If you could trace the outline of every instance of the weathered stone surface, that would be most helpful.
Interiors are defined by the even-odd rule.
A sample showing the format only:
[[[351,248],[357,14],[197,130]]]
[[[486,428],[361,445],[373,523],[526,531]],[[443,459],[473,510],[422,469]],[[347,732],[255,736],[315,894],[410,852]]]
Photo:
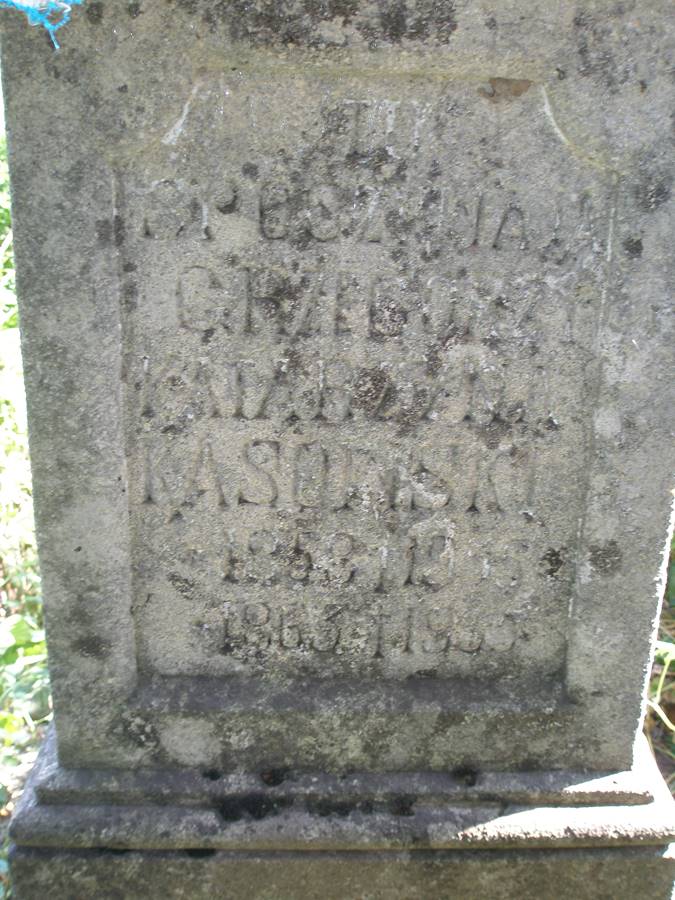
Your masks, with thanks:
[[[60,53],[15,21],[5,23],[3,59],[14,195],[15,231],[36,497],[61,769],[39,781],[14,830],[20,843],[61,816],[71,846],[87,805],[102,847],[108,842],[96,804],[106,798],[119,812],[143,796],[152,807],[164,772],[170,808],[194,803],[203,817],[242,794],[242,783],[293,774],[292,796],[334,798],[333,784],[349,773],[356,806],[376,783],[383,809],[397,796],[389,775],[442,799],[433,812],[452,821],[458,793],[433,781],[449,775],[494,785],[461,801],[472,826],[493,821],[518,790],[533,809],[579,771],[603,773],[630,770],[642,705],[669,505],[672,336],[667,332],[672,216],[670,5],[663,0],[643,4],[471,2],[134,3],[89,1],[64,34]],[[328,809],[326,834],[348,836],[354,823]],[[638,811],[627,818],[616,847],[641,839]],[[580,805],[604,823],[601,796],[586,794]],[[292,850],[290,821],[273,846]],[[89,854],[94,880],[109,865]],[[666,825],[648,839],[656,846],[668,840]],[[524,845],[537,846],[537,817]],[[63,856],[64,879],[79,866]],[[19,860],[49,858],[21,849]],[[594,844],[582,827],[577,843]]]
[[[447,900],[503,900],[571,897],[586,900],[635,900],[639,898],[670,900],[675,867],[671,858],[652,848],[626,850],[619,856],[607,850],[499,852],[481,854],[430,852],[380,854],[342,853],[299,855],[200,853],[131,852],[122,854],[103,850],[56,853],[51,851],[16,848],[12,860],[13,870],[31,886],[22,896],[23,900],[42,900],[47,893],[53,896],[77,896],[78,900],[135,900],[149,897],[200,900],[359,900],[364,896],[376,900],[427,900],[431,897]]]
[[[531,776],[494,774],[411,773],[330,778],[279,771],[266,772],[254,777],[221,775],[211,771],[201,773],[202,791],[187,792],[185,773],[141,771],[131,781],[127,773],[72,771],[64,774],[58,764],[51,740],[35,770],[12,828],[12,839],[22,846],[169,850],[174,849],[317,851],[331,850],[468,849],[480,851],[517,848],[665,846],[675,835],[673,804],[646,745],[634,770],[608,779],[584,779],[571,773],[539,773]]]
[[[173,8],[169,27],[158,10],[110,2],[73,24],[59,56],[13,21],[6,62],[18,255],[35,474],[61,755],[68,764],[177,764],[382,769],[453,766],[627,767],[640,706],[668,498],[665,312],[670,159],[666,152],[664,5],[652,4],[635,25],[632,13],[538,4],[524,16],[502,3],[489,15],[472,4],[448,4],[443,14],[401,6],[397,36],[385,12],[367,4],[344,10],[266,6],[267,13],[182,4]]]
[[[46,883],[76,892],[77,898],[163,896],[170,883],[169,897],[316,897],[322,886],[328,897],[483,897],[488,887],[490,897],[574,897],[576,885],[583,884],[581,897],[642,897],[635,885],[650,884],[648,896],[669,899],[675,870],[668,842],[674,837],[673,802],[645,742],[633,772],[591,780],[569,773],[477,776],[419,773],[338,778],[304,777],[291,772],[268,772],[256,778],[203,773],[204,788],[193,793],[185,790],[198,773],[110,772],[64,771],[56,762],[54,742],[50,739],[23,796],[12,826],[14,872],[21,900],[39,896]]]

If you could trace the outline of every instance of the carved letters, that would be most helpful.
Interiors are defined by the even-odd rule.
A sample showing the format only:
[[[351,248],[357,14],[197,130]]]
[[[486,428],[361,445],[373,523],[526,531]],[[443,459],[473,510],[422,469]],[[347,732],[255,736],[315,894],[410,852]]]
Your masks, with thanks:
[[[407,513],[421,511],[428,513],[442,509],[450,503],[453,492],[446,475],[434,470],[433,461],[421,461],[413,453],[393,464],[375,452],[348,445],[254,439],[231,443],[226,449],[209,437],[199,444],[195,456],[177,456],[171,438],[148,445],[145,461],[145,501],[167,508],[169,517],[206,494],[212,498],[211,507],[229,509],[244,505],[294,510],[357,511],[382,514],[388,511]],[[463,478],[467,480],[467,471],[464,465]],[[447,452],[452,456],[452,445]]]
[[[283,337],[301,345],[317,338],[363,338],[371,342],[409,345],[422,339],[450,344],[523,340],[532,335],[539,317],[547,316],[545,286],[535,281],[521,279],[517,287],[498,294],[493,287],[454,276],[438,274],[416,277],[356,275],[342,270],[332,274],[316,271],[253,267],[219,270],[201,265],[191,265],[180,274],[175,290],[176,316],[179,327],[200,337],[203,343],[220,343],[234,336]]]
[[[361,538],[343,531],[327,536],[314,531],[254,531],[247,535],[230,530],[222,561],[223,578],[227,583],[249,585],[302,585],[330,587],[337,589],[350,585],[364,590],[385,593],[397,588],[418,587],[435,590],[448,584],[451,579],[454,555],[451,536],[453,527],[446,521],[434,521],[408,529],[407,533],[392,535],[381,544],[372,537]]]
[[[209,636],[215,653],[243,660],[261,653],[306,652],[355,654],[375,660],[390,656],[437,657],[459,652],[471,655],[481,650],[505,652],[515,643],[515,628],[506,616],[490,630],[429,604],[393,607],[377,604],[359,612],[349,611],[338,602],[315,607],[303,604],[274,605],[269,602],[227,603],[221,633]],[[194,626],[199,633],[201,625],[197,622]]]
[[[560,505],[558,493],[584,490],[577,473],[586,435],[582,413],[605,261],[596,199],[562,169],[554,192],[543,192],[520,168],[520,153],[502,122],[490,135],[474,104],[429,85],[429,100],[412,100],[409,85],[397,100],[317,97],[309,113],[300,102],[294,114],[303,136],[281,133],[244,92],[227,97],[256,133],[248,155],[215,119],[191,146],[194,154],[212,154],[218,165],[190,165],[190,154],[166,157],[163,172],[137,176],[135,203],[120,250],[123,290],[135,300],[125,306],[125,353],[132,498],[138,578],[154,583],[168,571],[167,604],[177,602],[222,672],[240,672],[266,654],[285,655],[294,674],[317,657],[316,670],[356,657],[352,674],[397,658],[408,675],[440,666],[443,672],[470,672],[463,657],[527,645],[531,618],[563,633],[566,611],[564,576],[539,589],[539,561],[549,547],[573,546],[578,520],[574,499]],[[459,122],[477,136],[475,151],[450,164]]]
[[[561,219],[575,220],[584,214],[585,197],[564,214],[560,209],[551,209],[546,232],[542,233],[529,221],[519,197],[479,191],[472,197],[461,196],[458,189],[439,185],[423,195],[415,194],[404,197],[383,187],[377,189],[359,184],[351,191],[324,181],[300,188],[283,181],[268,180],[258,187],[224,177],[222,186],[202,192],[181,188],[175,182],[160,181],[148,196],[141,232],[146,238],[163,241],[194,237],[213,241],[219,220],[213,216],[230,216],[245,212],[256,221],[259,238],[264,241],[305,245],[309,242],[319,245],[332,242],[385,243],[397,237],[403,228],[422,227],[430,245],[441,240],[459,254],[484,249],[500,253],[565,252],[560,236]]]

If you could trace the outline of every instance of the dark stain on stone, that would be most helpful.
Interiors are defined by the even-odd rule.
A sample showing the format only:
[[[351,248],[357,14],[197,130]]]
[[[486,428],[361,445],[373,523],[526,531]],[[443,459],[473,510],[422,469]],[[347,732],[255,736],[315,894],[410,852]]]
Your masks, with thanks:
[[[258,176],[259,172],[258,166],[252,163],[245,163],[242,167],[242,172],[245,176],[249,178],[254,179]]]
[[[244,41],[249,45],[275,45],[320,47],[341,42],[341,37],[327,38],[320,27],[327,22],[341,26],[353,25],[373,49],[385,43],[398,44],[405,40],[424,40],[446,45],[457,28],[454,0],[376,0],[371,4],[364,5],[355,0],[300,0],[292,4],[265,2],[254,4],[248,0],[214,1],[202,13],[202,19],[212,31],[225,26],[233,41]],[[188,14],[197,14],[198,7],[194,0],[174,0]]]
[[[167,576],[167,580],[171,583],[178,592],[184,596],[191,597],[195,586],[194,581],[178,574],[179,573],[169,573]]]
[[[136,2],[128,3],[127,9],[127,13],[132,19],[136,18],[140,15],[141,11],[141,4]]]
[[[120,247],[123,245],[125,238],[125,227],[123,219],[118,215],[113,216],[112,229],[115,247]]]
[[[427,374],[433,377],[440,371],[443,363],[443,356],[442,352],[443,348],[437,345],[429,345],[424,356],[425,366]]]
[[[391,41],[398,44],[406,35],[407,23],[407,11],[405,2],[397,2],[389,3],[381,7],[380,18],[380,22],[385,36]]]
[[[659,176],[648,176],[636,186],[635,191],[636,198],[640,207],[646,212],[653,212],[670,198],[671,192],[670,180],[668,178]]]
[[[641,257],[643,249],[642,241],[640,237],[627,237],[623,242],[623,247],[627,255],[631,258],[637,258]]]
[[[405,242],[410,232],[414,229],[416,222],[415,217],[405,214],[399,209],[387,211],[384,218],[387,227],[391,233],[401,239],[402,244]]]
[[[438,43],[447,44],[457,28],[454,0],[434,0],[412,4],[402,0],[393,3],[388,0],[379,0],[381,31],[370,26],[357,24],[357,28],[372,41],[382,37],[388,42],[399,43],[404,39],[415,40],[435,39]]]
[[[74,641],[72,645],[73,650],[82,656],[100,660],[105,658],[109,655],[111,648],[110,642],[97,635],[87,635],[79,638]]]
[[[512,429],[512,424],[501,417],[499,413],[495,413],[491,421],[487,424],[476,429],[477,434],[484,440],[486,446],[490,449],[497,449],[503,439],[509,435]]]
[[[324,2],[317,0],[305,0],[290,11],[286,5],[272,3],[252,4],[246,0],[235,0],[231,3],[218,3],[214,11],[209,11],[211,24],[215,26],[216,16],[229,23],[231,37],[235,40],[242,39],[265,45],[278,44],[295,45],[293,44],[318,45],[325,43],[317,32],[316,26],[339,17],[345,22],[356,12],[357,6],[356,0],[328,0]]]
[[[499,77],[489,78],[488,85],[490,87],[477,89],[479,94],[492,102],[510,101],[521,96],[528,91],[532,84],[531,80],[525,79],[516,79]]]
[[[550,548],[542,555],[541,562],[544,568],[544,573],[548,576],[555,577],[564,564],[564,553],[566,548],[557,549],[553,548]]]
[[[573,25],[579,30],[577,47],[578,63],[577,67],[579,74],[583,77],[594,77],[603,82],[609,90],[615,93],[620,85],[628,80],[631,67],[620,69],[611,47],[612,33],[611,25],[607,21],[606,17],[600,17],[596,20],[586,12],[581,12],[574,16]]]
[[[409,817],[414,816],[414,805],[417,799],[416,795],[396,795],[391,798],[387,805],[388,810],[392,815],[404,817]]]
[[[355,407],[373,411],[379,406],[382,401],[388,382],[387,374],[380,368],[367,369],[360,370],[354,385],[352,403]]]
[[[110,220],[106,219],[97,220],[95,224],[95,230],[98,242],[103,245],[106,245],[110,243],[112,239],[112,224]]]
[[[383,146],[374,148],[366,152],[352,150],[346,155],[345,160],[349,166],[357,167],[358,166],[367,168],[371,170],[376,174],[380,174],[383,166],[394,161],[393,155],[389,148]]]
[[[374,340],[383,340],[389,337],[400,336],[408,320],[408,314],[406,309],[391,300],[383,300],[377,304],[371,307],[371,320],[370,337]]]
[[[438,161],[435,159],[431,162],[428,174],[428,178],[437,178],[442,176],[442,170]]]
[[[288,775],[288,768],[274,768],[263,771],[259,774],[261,779],[267,786],[277,786],[283,783],[286,779]]]
[[[190,848],[183,851],[188,857],[195,858],[208,858],[212,857],[217,853],[217,849],[207,848]]]
[[[339,800],[331,798],[318,798],[314,799],[308,799],[306,806],[308,811],[312,814],[322,817],[336,816],[344,819],[354,812],[372,813],[373,809],[372,802],[368,800],[357,801],[345,800]]]
[[[491,30],[495,30],[497,27],[497,22],[495,16],[489,16],[485,21],[485,27]]]
[[[258,820],[278,814],[294,802],[292,798],[272,798],[259,793],[229,797],[224,800],[216,807],[221,818],[227,822],[238,821],[246,817]]]
[[[622,562],[622,553],[620,548],[615,540],[611,540],[603,545],[591,545],[589,549],[590,562],[593,568],[601,575],[612,575],[618,571]]]
[[[222,777],[222,773],[216,769],[209,769],[202,771],[202,777],[208,780],[213,781],[217,781]]]
[[[410,680],[410,678],[420,678],[424,679],[431,678],[435,678],[438,673],[436,669],[430,668],[428,669],[422,669],[416,670],[412,676],[408,676]]]
[[[453,769],[452,774],[455,778],[467,786],[472,787],[476,785],[478,780],[479,774],[478,770],[477,770],[471,766],[461,766]]]
[[[432,206],[439,203],[441,200],[441,193],[437,190],[432,189],[428,190],[423,199],[422,206],[423,209],[428,209]]]
[[[387,179],[386,178],[387,183],[392,183],[403,184],[407,179],[407,172],[408,164],[406,160],[401,160],[397,165],[393,175]]]
[[[103,4],[100,2],[89,2],[85,7],[85,12],[88,19],[92,24],[98,24],[102,21],[103,15]]]
[[[289,239],[290,244],[297,250],[301,252],[309,246],[312,240],[312,234],[308,227],[302,227],[296,230]]]
[[[125,309],[130,312],[131,312],[137,308],[137,303],[139,291],[138,286],[136,282],[128,281],[123,286],[122,293]]]
[[[238,203],[238,196],[236,190],[233,190],[230,197],[226,200],[216,203],[216,208],[221,214],[226,215],[232,214],[236,211]]]

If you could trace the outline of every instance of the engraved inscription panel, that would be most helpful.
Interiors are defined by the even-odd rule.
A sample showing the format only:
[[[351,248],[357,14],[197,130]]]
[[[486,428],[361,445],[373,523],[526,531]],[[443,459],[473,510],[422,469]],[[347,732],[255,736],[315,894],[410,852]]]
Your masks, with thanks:
[[[201,81],[177,122],[157,139],[156,151],[120,167],[117,196],[121,304],[124,312],[125,395],[139,664],[164,674],[353,677],[556,675],[564,665],[566,623],[573,579],[595,371],[593,348],[605,274],[606,186],[559,142],[535,87],[505,106],[488,103],[475,85],[412,80],[365,82],[248,75]]]

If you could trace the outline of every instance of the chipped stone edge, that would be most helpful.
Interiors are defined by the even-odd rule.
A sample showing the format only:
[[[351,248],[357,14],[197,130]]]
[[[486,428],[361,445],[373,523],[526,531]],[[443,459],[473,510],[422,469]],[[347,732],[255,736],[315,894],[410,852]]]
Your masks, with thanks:
[[[664,846],[675,840],[675,805],[645,744],[633,772],[576,782],[572,773],[555,773],[559,794],[551,795],[551,772],[525,778],[520,773],[492,773],[494,790],[450,784],[440,791],[438,774],[410,773],[330,779],[322,775],[267,787],[260,779],[253,793],[249,776],[231,776],[218,795],[205,789],[188,804],[169,794],[149,793],[129,803],[129,773],[89,772],[88,795],[75,802],[67,787],[79,773],[60,769],[51,740],[30,778],[9,830],[15,845],[47,848],[167,850],[178,849],[296,851],[349,850],[435,850],[450,849],[491,850],[580,847]],[[629,776],[642,785],[641,802],[635,796],[617,789]],[[64,793],[60,801],[55,788],[46,803],[37,794],[47,784],[60,785]],[[562,785],[566,779],[577,805],[572,805]],[[122,782],[117,797],[111,787],[115,779]],[[402,792],[404,785],[414,786],[415,794]],[[202,777],[198,773],[186,773],[185,779]],[[139,773],[134,778],[138,786],[145,774]],[[175,772],[164,772],[170,783]]]

